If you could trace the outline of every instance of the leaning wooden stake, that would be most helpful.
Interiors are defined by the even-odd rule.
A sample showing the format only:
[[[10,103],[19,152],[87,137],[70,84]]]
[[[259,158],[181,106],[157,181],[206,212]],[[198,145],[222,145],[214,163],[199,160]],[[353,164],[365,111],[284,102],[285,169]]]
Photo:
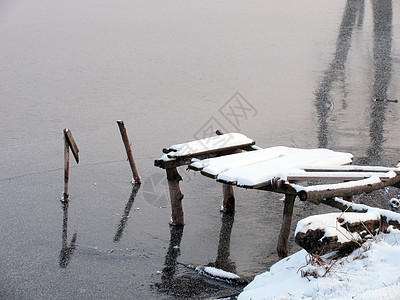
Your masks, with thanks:
[[[288,237],[289,237],[293,213],[295,196],[289,194],[285,194],[285,199],[284,210],[283,214],[282,225],[278,240],[277,248],[278,256],[281,258],[287,257],[288,253],[287,247],[288,241]]]
[[[133,178],[134,183],[141,184],[141,180],[138,174],[138,173],[135,162],[134,161],[131,147],[129,141],[126,131],[124,123],[122,120],[118,120],[117,123],[118,124],[122,139],[127,153],[128,159],[129,162],[131,167]]]
[[[68,202],[69,200],[69,150],[71,147],[71,150],[77,163],[79,163],[79,156],[78,154],[79,150],[76,144],[74,139],[73,139],[71,131],[69,129],[65,128],[63,132],[64,132],[64,189],[63,196],[61,201],[64,202]]]

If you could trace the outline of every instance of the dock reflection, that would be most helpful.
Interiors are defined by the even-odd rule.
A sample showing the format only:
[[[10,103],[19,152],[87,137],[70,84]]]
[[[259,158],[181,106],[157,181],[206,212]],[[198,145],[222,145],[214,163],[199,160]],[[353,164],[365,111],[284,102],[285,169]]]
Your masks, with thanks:
[[[64,202],[62,203],[63,215],[63,219],[62,240],[62,246],[59,257],[59,263],[60,267],[65,268],[69,265],[71,259],[73,254],[76,247],[77,233],[74,233],[74,234],[69,245],[68,244],[68,210],[69,204],[68,202]]]
[[[191,271],[178,262],[178,258],[180,254],[180,245],[182,241],[184,226],[170,226],[170,238],[169,245],[165,259],[164,267],[161,276],[161,283],[154,284],[158,291],[179,298],[191,298],[197,295],[207,293],[214,293],[223,290],[233,290],[236,288],[223,285],[219,282],[215,282],[206,278],[199,276]],[[208,264],[226,271],[235,273],[236,269],[235,263],[229,259],[230,253],[230,244],[232,228],[234,220],[234,215],[223,213],[221,218],[222,224],[220,232],[217,256],[216,261]],[[180,264],[183,267],[179,268]]]
[[[231,235],[234,221],[234,214],[229,214],[223,213],[221,218],[222,224],[220,232],[217,256],[215,262],[207,264],[209,265],[228,272],[236,273],[236,266],[234,262],[229,258],[230,254]]]
[[[122,235],[127,223],[131,209],[137,194],[141,185],[142,184],[135,183],[133,186],[131,194],[127,203],[124,210],[124,214],[121,219],[116,233],[114,237],[114,242],[119,242],[122,236]]]

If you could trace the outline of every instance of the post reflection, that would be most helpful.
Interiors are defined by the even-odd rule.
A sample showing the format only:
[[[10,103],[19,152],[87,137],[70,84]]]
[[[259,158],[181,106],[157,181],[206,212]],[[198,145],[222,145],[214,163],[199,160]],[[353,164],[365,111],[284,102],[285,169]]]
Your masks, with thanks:
[[[392,0],[373,0],[372,3],[374,26],[373,53],[374,77],[373,92],[373,99],[386,99],[392,75],[392,59],[391,55],[392,43]],[[387,102],[373,101],[370,108],[371,112],[370,119],[370,145],[367,151],[367,163],[373,164],[377,163],[381,160],[382,146],[385,140],[384,135],[384,129],[385,115],[387,108]]]
[[[177,266],[177,259],[180,254],[180,244],[182,239],[184,226],[170,226],[170,238],[168,250],[165,258],[165,262],[161,277],[163,283],[169,286],[175,275]]]
[[[62,248],[60,252],[59,261],[60,268],[61,267],[66,268],[69,264],[74,251],[76,247],[77,232],[76,234],[75,232],[74,234],[68,247],[68,210],[69,204],[68,202],[64,202],[62,203],[63,215],[63,219],[62,240]]]
[[[124,214],[121,219],[116,233],[114,237],[114,242],[119,242],[122,236],[122,235],[127,223],[131,209],[141,184],[135,183],[133,186],[131,194],[129,199],[126,205],[124,210]]]
[[[229,255],[230,257],[230,250],[231,236],[234,220],[234,214],[229,214],[223,213],[221,218],[222,224],[219,237],[219,242],[217,256],[215,263],[209,263],[209,265],[228,272],[236,273],[236,266],[234,262],[230,260]]]
[[[346,99],[347,91],[344,72],[349,50],[351,45],[351,39],[355,23],[358,17],[357,27],[362,27],[364,16],[364,0],[348,0],[345,9],[340,27],[338,38],[336,44],[336,48],[334,57],[328,68],[324,73],[323,77],[315,93],[315,102],[318,118],[318,141],[319,147],[324,148],[328,147],[328,118],[333,106],[333,101],[330,94],[334,83],[339,80],[342,81],[342,86],[344,90],[343,95],[343,107],[346,108]]]

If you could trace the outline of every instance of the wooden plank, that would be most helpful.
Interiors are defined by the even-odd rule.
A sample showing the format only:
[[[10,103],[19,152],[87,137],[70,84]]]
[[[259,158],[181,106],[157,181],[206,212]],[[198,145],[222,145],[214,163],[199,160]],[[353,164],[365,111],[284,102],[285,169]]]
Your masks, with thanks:
[[[169,152],[171,153],[166,155],[170,158],[178,158],[182,159],[187,158],[193,158],[201,156],[203,156],[207,158],[206,156],[214,155],[221,152],[234,152],[255,144],[255,141],[251,143],[238,145],[226,147],[210,150],[203,151],[199,152],[195,152],[190,154],[184,155],[180,155],[174,154],[177,152]]]
[[[70,130],[66,128],[65,127],[64,132],[65,138],[68,143],[69,147],[70,147],[74,157],[77,163],[79,163],[79,150],[77,145],[74,139]]]
[[[367,178],[374,176],[378,176],[381,179],[388,179],[392,177],[390,171],[385,173],[379,172],[339,172],[328,172],[324,173],[320,172],[307,172],[303,174],[293,174],[287,175],[287,179],[289,182],[293,182],[313,180],[327,180],[325,181],[334,180],[344,181],[359,180]]]
[[[154,161],[154,166],[159,167],[163,169],[173,168],[186,165],[190,165],[192,162],[192,158],[202,159],[213,158],[221,156],[229,155],[234,154],[242,150],[238,147],[234,147],[236,148],[226,149],[222,149],[211,152],[206,155],[208,156],[203,158],[197,154],[195,154],[188,156],[184,156],[178,157],[174,159],[165,160],[161,158]]]
[[[304,171],[309,172],[379,172],[384,172],[393,171],[397,174],[400,174],[400,168],[392,167],[370,166],[350,165],[346,165],[344,166],[340,166],[318,167],[307,167],[303,168]]]
[[[170,158],[187,157],[206,155],[210,153],[229,150],[236,149],[243,147],[247,147],[255,144],[255,141],[249,138],[242,134],[236,133],[230,133],[221,135],[202,139],[180,144],[171,146],[168,150],[172,151],[166,155]]]

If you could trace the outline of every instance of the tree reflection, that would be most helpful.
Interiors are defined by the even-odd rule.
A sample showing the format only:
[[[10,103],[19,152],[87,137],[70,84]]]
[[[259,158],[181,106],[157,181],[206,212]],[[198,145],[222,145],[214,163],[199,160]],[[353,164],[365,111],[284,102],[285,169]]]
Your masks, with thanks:
[[[333,105],[333,101],[330,94],[335,81],[340,80],[345,81],[344,73],[347,61],[348,54],[351,44],[351,37],[356,22],[358,27],[362,27],[364,16],[364,0],[348,0],[345,9],[336,45],[335,55],[333,60],[326,71],[315,93],[315,102],[318,118],[318,141],[319,147],[327,147],[329,130],[327,121]],[[372,99],[386,99],[388,90],[392,76],[392,59],[391,55],[392,41],[392,0],[372,0],[373,20],[374,24],[373,33],[373,63],[374,69]],[[367,150],[367,157],[360,163],[369,164],[380,164],[383,143],[385,142],[384,133],[384,124],[386,117],[387,103],[383,101],[370,101],[370,119],[369,130],[370,144]],[[348,93],[345,91],[344,96]]]
[[[345,82],[345,76],[344,72],[349,50],[351,45],[351,39],[354,26],[358,17],[358,26],[361,27],[363,23],[364,13],[364,0],[348,0],[345,9],[340,27],[338,38],[336,44],[336,48],[334,58],[325,72],[323,77],[315,93],[316,98],[315,101],[318,117],[318,135],[319,147],[324,148],[328,147],[328,125],[327,121],[331,110],[333,106],[333,101],[330,94],[334,83],[338,80]],[[342,85],[346,90],[346,84],[344,83]],[[345,90],[343,95],[347,95],[347,91]]]
[[[392,40],[392,0],[373,0],[372,2],[374,25],[373,63],[375,70],[374,74],[373,95],[373,99],[386,99],[392,75],[392,60],[391,56]],[[367,149],[368,163],[377,163],[381,158],[382,146],[385,140],[384,137],[384,127],[385,115],[387,108],[387,103],[379,101],[371,101],[370,130],[370,147]]]

